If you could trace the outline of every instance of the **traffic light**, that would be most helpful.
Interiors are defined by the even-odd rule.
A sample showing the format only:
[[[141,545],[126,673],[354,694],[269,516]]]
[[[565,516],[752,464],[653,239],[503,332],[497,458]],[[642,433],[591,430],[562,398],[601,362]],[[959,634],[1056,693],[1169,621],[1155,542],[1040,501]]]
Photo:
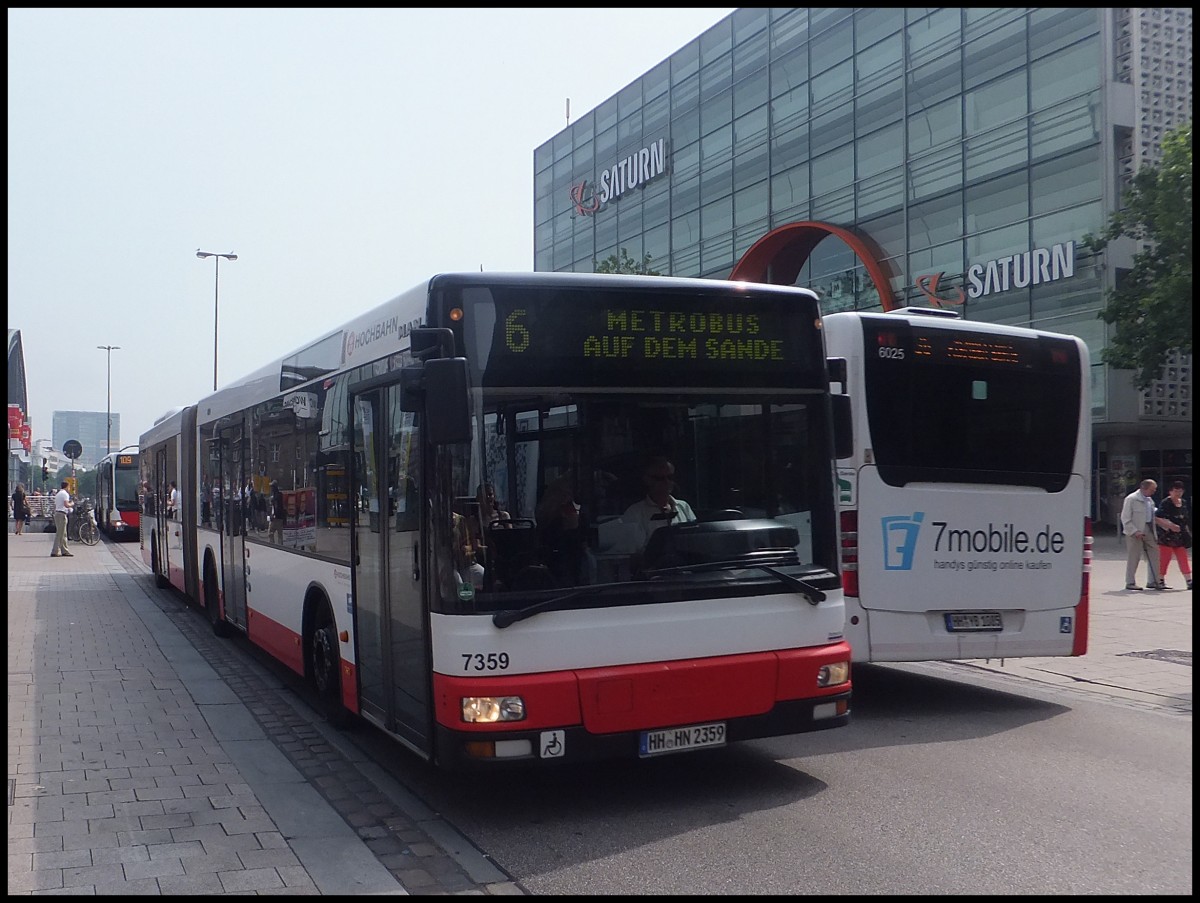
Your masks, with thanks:
[[[48,459],[44,458],[43,460],[42,473],[42,477],[43,481],[49,481]]]

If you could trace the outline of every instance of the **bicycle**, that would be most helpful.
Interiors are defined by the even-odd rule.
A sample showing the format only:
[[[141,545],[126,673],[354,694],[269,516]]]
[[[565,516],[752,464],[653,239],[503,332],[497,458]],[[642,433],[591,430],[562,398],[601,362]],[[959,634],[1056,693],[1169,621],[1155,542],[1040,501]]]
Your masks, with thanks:
[[[90,500],[85,499],[78,503],[68,517],[67,532],[68,539],[81,542],[86,545],[91,546],[97,545],[100,539],[98,527],[96,523],[93,506]]]

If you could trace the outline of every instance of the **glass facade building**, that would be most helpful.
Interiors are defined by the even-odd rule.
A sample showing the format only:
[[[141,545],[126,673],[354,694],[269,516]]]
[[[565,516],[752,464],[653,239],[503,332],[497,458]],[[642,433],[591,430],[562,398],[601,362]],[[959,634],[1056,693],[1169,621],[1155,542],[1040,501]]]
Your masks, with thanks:
[[[1131,265],[1135,246],[1119,241],[1098,255],[1084,247],[1084,235],[1101,232],[1133,172],[1157,160],[1162,134],[1191,118],[1191,9],[899,8],[758,8],[737,10],[537,148],[534,153],[534,269],[594,271],[600,261],[622,254],[660,274],[797,283],[820,291],[825,311],[935,305],[957,309],[967,318],[1077,334],[1091,348],[1096,514],[1102,522],[1133,476],[1185,480],[1191,496],[1191,358],[1173,360],[1154,387],[1138,392],[1129,374],[1100,363],[1111,328],[1098,318],[1106,289]]]
[[[54,411],[52,417],[52,440],[54,447],[61,450],[67,441],[73,439],[79,441],[83,450],[79,459],[75,462],[77,466],[90,469],[109,452],[106,448],[109,432],[106,412]],[[113,452],[122,447],[120,443],[120,415],[113,412],[111,431]]]

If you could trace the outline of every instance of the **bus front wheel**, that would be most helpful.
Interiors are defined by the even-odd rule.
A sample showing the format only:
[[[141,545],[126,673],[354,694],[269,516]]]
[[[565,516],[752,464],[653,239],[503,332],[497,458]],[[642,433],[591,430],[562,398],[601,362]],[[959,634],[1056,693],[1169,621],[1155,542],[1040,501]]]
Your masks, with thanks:
[[[346,727],[349,721],[348,713],[342,704],[341,663],[336,625],[326,603],[322,604],[309,645],[309,672],[312,683],[319,697],[327,721],[335,727]]]

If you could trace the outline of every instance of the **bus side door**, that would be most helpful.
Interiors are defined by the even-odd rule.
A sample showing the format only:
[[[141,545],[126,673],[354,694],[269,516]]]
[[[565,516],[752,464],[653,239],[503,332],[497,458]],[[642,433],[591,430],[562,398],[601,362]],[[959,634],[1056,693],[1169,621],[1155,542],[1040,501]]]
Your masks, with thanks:
[[[245,516],[242,507],[241,491],[245,483],[245,448],[243,424],[239,421],[219,429],[216,450],[219,457],[219,477],[221,484],[220,507],[212,512],[221,532],[222,564],[222,581],[225,619],[247,630],[246,603],[246,555],[244,530]]]
[[[354,610],[361,711],[364,717],[392,733],[423,756],[429,757],[431,740],[430,660],[428,654],[428,624],[421,590],[418,565],[420,510],[418,445],[411,412],[401,412],[399,382],[358,389],[351,396],[354,452],[350,486],[353,541],[352,547]]]

